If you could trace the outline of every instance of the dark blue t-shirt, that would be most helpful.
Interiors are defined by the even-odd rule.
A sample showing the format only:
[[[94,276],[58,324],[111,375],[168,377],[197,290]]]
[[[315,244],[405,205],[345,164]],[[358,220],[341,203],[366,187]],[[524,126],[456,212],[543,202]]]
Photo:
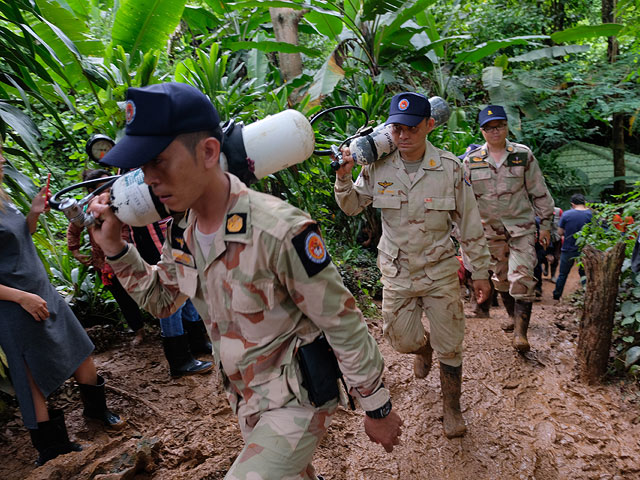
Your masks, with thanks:
[[[574,234],[580,231],[584,225],[590,222],[592,218],[592,210],[579,210],[571,209],[564,212],[559,222],[559,227],[564,229],[564,240],[561,251],[564,252],[577,253],[579,250],[576,244]]]

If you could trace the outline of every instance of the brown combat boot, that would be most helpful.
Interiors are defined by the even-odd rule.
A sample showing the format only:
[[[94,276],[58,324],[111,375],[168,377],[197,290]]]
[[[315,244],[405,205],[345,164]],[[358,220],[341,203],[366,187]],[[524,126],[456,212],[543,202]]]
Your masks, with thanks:
[[[445,436],[449,439],[463,436],[466,432],[466,426],[461,411],[460,403],[462,372],[462,366],[453,367],[440,362],[440,375],[443,403],[443,424]]]
[[[514,311],[515,299],[511,296],[509,292],[499,292],[508,315],[508,319],[502,322],[500,326],[502,330],[507,331],[513,331],[514,327]]]
[[[411,353],[415,355],[414,362],[414,373],[415,377],[420,379],[424,378],[428,375],[432,365],[432,356],[433,350],[430,344],[429,334],[427,333],[425,336],[426,340],[426,344],[417,350]]]
[[[530,350],[530,346],[527,337],[527,332],[530,320],[532,308],[532,302],[527,302],[518,300],[515,303],[514,315],[515,319],[515,324],[513,342],[513,347],[521,353],[524,353]]]

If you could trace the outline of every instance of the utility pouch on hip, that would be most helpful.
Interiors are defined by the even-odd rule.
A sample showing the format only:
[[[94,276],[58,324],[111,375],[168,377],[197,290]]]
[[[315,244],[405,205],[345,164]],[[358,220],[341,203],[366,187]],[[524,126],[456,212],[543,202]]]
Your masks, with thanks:
[[[307,391],[311,404],[316,407],[320,407],[329,401],[339,397],[338,379],[342,377],[335,354],[324,335],[320,335],[313,342],[298,348],[296,355],[301,371],[303,379],[302,385]]]

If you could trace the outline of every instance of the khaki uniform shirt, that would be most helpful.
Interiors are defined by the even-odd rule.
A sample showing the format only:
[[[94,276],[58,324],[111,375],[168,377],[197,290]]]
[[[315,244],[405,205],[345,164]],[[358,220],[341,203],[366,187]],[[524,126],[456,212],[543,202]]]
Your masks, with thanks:
[[[473,192],[463,178],[463,169],[454,154],[435,148],[429,141],[419,169],[411,180],[405,169],[404,164],[397,150],[387,157],[363,168],[354,184],[349,176],[343,180],[337,177],[335,185],[335,197],[341,209],[348,215],[356,215],[369,204],[381,209],[382,234],[378,247],[379,252],[378,263],[386,286],[410,287],[413,282],[417,286],[431,283],[456,272],[460,266],[451,237],[453,221],[457,224],[460,234],[459,240],[462,248],[469,257],[474,267],[473,279],[487,279],[490,258]]]
[[[383,359],[350,292],[346,289],[337,270],[327,253],[315,222],[304,212],[274,197],[251,190],[229,173],[230,183],[230,204],[223,224],[216,235],[208,257],[204,259],[195,239],[195,215],[190,214],[170,227],[160,263],[156,266],[147,266],[133,247],[124,256],[111,263],[119,279],[136,301],[156,317],[165,318],[190,297],[208,328],[216,361],[221,368],[224,383],[232,409],[244,418],[264,411],[294,404],[309,405],[306,391],[301,388],[300,370],[295,358],[296,347],[311,342],[323,331],[334,350],[351,392],[365,410],[376,410],[389,399],[388,390],[380,388],[383,369]]]
[[[524,145],[507,141],[506,146],[508,157],[498,169],[494,160],[489,154],[487,144],[467,153],[463,161],[466,176],[470,179],[484,225],[498,232],[504,227],[511,237],[524,235],[536,232],[535,216],[540,217],[540,229],[550,231],[554,208],[554,202],[548,190],[541,170],[537,161],[529,148]]]

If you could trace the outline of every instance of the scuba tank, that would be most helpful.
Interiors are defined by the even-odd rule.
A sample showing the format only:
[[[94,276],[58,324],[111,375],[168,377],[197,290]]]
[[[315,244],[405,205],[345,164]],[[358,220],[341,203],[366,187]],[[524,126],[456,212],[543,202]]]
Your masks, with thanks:
[[[355,163],[363,165],[370,164],[389,155],[397,149],[391,135],[391,125],[381,124],[374,128],[371,132],[353,139],[349,145],[349,149]],[[431,106],[431,118],[434,118],[436,127],[446,123],[450,115],[450,110],[448,105],[445,100],[438,96],[435,96],[428,99]]]
[[[289,109],[267,117],[246,126],[231,120],[222,125],[223,135],[220,162],[222,169],[235,175],[247,185],[254,183],[264,177],[305,160],[312,155],[315,144],[315,133],[309,121],[301,112]],[[52,208],[62,211],[70,221],[80,226],[91,226],[96,221],[92,215],[85,212],[84,208],[92,198],[109,188],[111,205],[115,214],[123,223],[133,226],[144,226],[165,218],[176,212],[170,212],[153,193],[152,188],[144,183],[144,173],[138,168],[122,175],[97,179],[76,184],[62,190],[51,197],[50,204]],[[59,200],[62,195],[74,189],[102,185],[79,201],[74,198]]]

